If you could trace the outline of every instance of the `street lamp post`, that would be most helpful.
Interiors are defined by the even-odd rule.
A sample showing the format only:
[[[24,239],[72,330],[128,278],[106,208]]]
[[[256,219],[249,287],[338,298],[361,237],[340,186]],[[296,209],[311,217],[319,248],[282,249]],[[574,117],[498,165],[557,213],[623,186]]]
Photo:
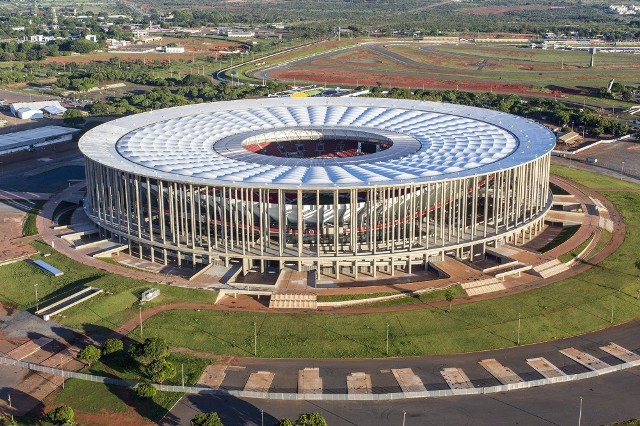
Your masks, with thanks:
[[[37,287],[38,289],[38,284],[35,284],[34,287],[35,287],[35,291],[36,307],[36,312],[39,311],[39,305],[38,296]]]
[[[581,426],[582,410],[583,401],[583,397],[580,397],[579,415],[578,420],[578,426]]]
[[[521,315],[519,312],[518,316],[518,320],[517,335],[517,344],[519,347],[520,343],[520,338],[521,320]]]
[[[254,321],[254,356],[257,356],[257,321]]]
[[[139,310],[139,316],[140,332],[140,336],[142,339],[143,335],[143,331],[142,320],[141,311],[142,307],[140,305]]]
[[[406,416],[406,412],[407,411],[403,410],[403,417],[402,426],[405,426]]]
[[[389,323],[387,323],[386,332],[386,355],[389,356]]]

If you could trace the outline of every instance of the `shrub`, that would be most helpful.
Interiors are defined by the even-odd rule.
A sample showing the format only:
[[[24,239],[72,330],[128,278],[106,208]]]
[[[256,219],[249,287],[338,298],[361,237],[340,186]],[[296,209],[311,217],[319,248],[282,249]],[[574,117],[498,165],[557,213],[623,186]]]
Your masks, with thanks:
[[[123,350],[124,346],[123,341],[119,339],[110,338],[105,341],[105,342],[102,349],[102,354],[105,355],[109,355]]]
[[[51,422],[57,425],[62,425],[73,422],[74,416],[74,412],[72,408],[68,406],[63,405],[50,411],[47,416]]]
[[[190,426],[224,426],[220,418],[216,412],[209,412],[207,413],[201,413],[197,414],[194,418],[192,418],[190,422]]]
[[[158,391],[157,390],[154,386],[149,383],[140,383],[136,388],[136,393],[139,397],[144,398],[151,398],[156,395]]]
[[[90,345],[86,345],[78,354],[78,359],[82,360],[86,362],[90,365],[99,360],[101,352],[96,346]]]

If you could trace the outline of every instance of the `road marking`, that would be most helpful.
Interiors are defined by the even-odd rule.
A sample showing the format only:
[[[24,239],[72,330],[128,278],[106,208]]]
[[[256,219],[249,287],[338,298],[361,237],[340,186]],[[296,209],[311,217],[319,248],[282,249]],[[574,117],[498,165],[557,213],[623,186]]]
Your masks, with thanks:
[[[422,381],[418,376],[414,374],[411,368],[403,368],[401,369],[393,369],[391,370],[403,392],[416,392],[427,391]]]
[[[323,383],[322,379],[319,374],[319,368],[307,368],[299,370],[298,381],[298,394],[321,394],[323,387]]]
[[[558,377],[566,375],[565,373],[546,359],[542,357],[525,360],[527,363],[545,378],[551,378]]]
[[[269,391],[274,377],[274,373],[266,371],[259,371],[251,373],[251,374],[244,387],[244,391],[255,392],[261,392],[265,393]]]
[[[610,365],[591,355],[580,351],[572,347],[561,350],[559,352],[580,364],[591,370],[598,370],[610,367]]]
[[[372,388],[370,375],[363,372],[353,372],[347,376],[347,388],[349,394],[372,394]]]
[[[509,368],[504,366],[495,359],[486,359],[478,362],[484,368],[500,382],[504,385],[518,383],[525,381],[513,371]]]
[[[640,360],[640,355],[633,352],[614,343],[610,343],[609,345],[603,346],[599,348],[624,362],[631,362],[635,361]]]
[[[466,374],[462,369],[458,368],[443,368],[440,372],[443,377],[451,389],[471,389],[475,387],[471,382]]]

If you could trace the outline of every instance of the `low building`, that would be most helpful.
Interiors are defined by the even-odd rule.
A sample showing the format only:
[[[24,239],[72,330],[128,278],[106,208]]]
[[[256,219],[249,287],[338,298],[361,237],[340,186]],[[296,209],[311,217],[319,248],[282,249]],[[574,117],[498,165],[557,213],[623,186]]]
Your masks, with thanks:
[[[42,110],[35,109],[31,109],[27,107],[22,107],[24,108],[19,108],[15,113],[16,117],[26,120],[29,119],[39,119],[44,117],[44,114]]]
[[[184,47],[172,46],[165,46],[164,45],[163,50],[165,53],[171,53],[175,54],[182,53],[186,52]]]
[[[557,141],[559,142],[557,143],[563,143],[569,145],[574,145],[579,143],[582,139],[581,135],[579,133],[572,131],[570,131],[558,137]]]
[[[79,129],[59,126],[47,126],[39,128],[5,134],[0,136],[0,154],[7,154],[13,152],[31,150],[37,147],[68,141],[72,139],[74,134],[80,131]]]
[[[255,37],[255,32],[253,31],[246,31],[230,30],[224,35],[229,38],[251,38]]]
[[[10,104],[10,110],[12,114],[18,117],[23,118],[18,115],[18,111],[21,110],[25,112],[28,110],[32,110],[39,111],[42,113],[44,108],[49,107],[55,107],[59,109],[62,108],[64,113],[64,109],[58,100],[52,100],[50,101],[22,102],[15,102]],[[33,117],[36,118],[42,118],[40,117]]]

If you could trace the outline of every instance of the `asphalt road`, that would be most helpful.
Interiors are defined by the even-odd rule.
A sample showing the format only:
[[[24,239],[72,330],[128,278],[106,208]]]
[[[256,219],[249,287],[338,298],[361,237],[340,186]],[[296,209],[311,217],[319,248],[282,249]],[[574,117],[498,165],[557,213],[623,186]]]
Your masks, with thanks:
[[[163,425],[188,425],[191,418],[199,411],[217,411],[225,425],[273,425],[276,420],[284,417],[295,418],[302,412],[320,412],[331,426],[348,425],[479,425],[563,425],[578,424],[581,396],[583,400],[581,425],[600,425],[640,417],[640,368],[635,368],[611,375],[572,383],[566,383],[499,394],[466,396],[381,402],[333,402],[246,400],[193,395],[183,398],[164,419]],[[263,424],[261,409],[265,413]],[[403,423],[403,412],[407,413]]]

